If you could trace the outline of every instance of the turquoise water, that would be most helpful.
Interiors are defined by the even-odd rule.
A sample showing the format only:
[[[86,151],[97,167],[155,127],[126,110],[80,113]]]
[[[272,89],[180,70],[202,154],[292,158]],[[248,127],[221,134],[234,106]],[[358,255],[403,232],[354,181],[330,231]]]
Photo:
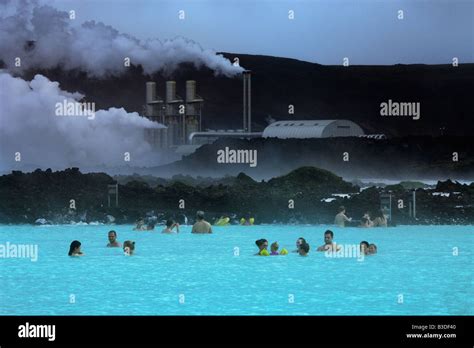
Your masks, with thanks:
[[[130,226],[4,226],[0,227],[0,244],[38,244],[38,259],[35,263],[26,258],[0,258],[0,314],[7,315],[307,315],[473,315],[473,226],[405,226],[378,229],[332,228],[335,234],[334,240],[340,244],[357,244],[362,240],[376,243],[380,252],[359,262],[356,258],[331,258],[314,250],[323,243],[323,233],[328,226],[243,226],[215,227],[213,235],[194,235],[190,233],[191,226],[182,226],[180,235],[165,235],[158,232],[134,232]],[[312,247],[308,258],[292,254],[285,256],[256,257],[255,239],[262,238],[279,242],[280,248],[295,249],[295,240],[302,235]],[[136,240],[136,255],[127,258],[119,248],[106,248],[108,229],[115,229],[121,242],[127,239]],[[73,239],[80,240],[86,255],[80,258],[67,257],[68,246]],[[458,248],[458,256],[453,255],[454,248]]]

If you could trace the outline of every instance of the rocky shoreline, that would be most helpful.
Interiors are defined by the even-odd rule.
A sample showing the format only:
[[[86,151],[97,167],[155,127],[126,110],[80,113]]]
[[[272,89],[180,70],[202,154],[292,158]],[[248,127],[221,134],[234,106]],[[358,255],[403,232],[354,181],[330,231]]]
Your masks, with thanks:
[[[29,173],[16,171],[0,177],[0,223],[5,224],[71,224],[130,224],[143,217],[159,222],[171,217],[183,223],[186,218],[192,223],[197,209],[206,211],[207,220],[212,221],[222,216],[229,216],[235,224],[243,217],[254,217],[256,224],[276,223],[295,224],[332,224],[338,207],[344,205],[349,216],[358,221],[367,210],[373,212],[380,209],[381,195],[392,194],[392,224],[457,224],[474,224],[474,184],[461,184],[450,180],[440,181],[433,187],[410,183],[402,183],[395,185],[363,187],[348,182],[328,171],[312,167],[301,167],[285,175],[259,182],[244,174],[217,179],[177,176],[170,179],[156,178],[153,183],[138,176],[114,178],[104,173],[81,173],[78,168],[70,168],[63,171],[39,170]],[[116,184],[118,179],[119,204],[116,208],[112,198],[112,206],[108,207],[107,185]],[[410,213],[410,202],[413,196],[413,187],[416,187],[416,219]]]

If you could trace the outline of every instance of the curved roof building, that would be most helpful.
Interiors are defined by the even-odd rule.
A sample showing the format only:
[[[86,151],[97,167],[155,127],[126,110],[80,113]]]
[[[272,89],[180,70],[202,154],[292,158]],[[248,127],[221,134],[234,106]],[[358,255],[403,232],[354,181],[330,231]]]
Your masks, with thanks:
[[[353,122],[348,120],[288,120],[286,121],[278,121],[271,124],[264,129],[262,137],[267,138],[278,138],[282,139],[301,138],[315,138],[338,137],[347,137],[364,135],[364,132],[360,126]]]

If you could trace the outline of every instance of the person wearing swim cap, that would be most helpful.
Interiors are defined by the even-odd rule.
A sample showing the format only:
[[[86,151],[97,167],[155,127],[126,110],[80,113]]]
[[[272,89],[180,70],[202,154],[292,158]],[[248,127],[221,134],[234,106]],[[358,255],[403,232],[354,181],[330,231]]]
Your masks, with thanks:
[[[204,212],[199,210],[196,214],[196,223],[193,225],[191,234],[192,233],[201,234],[208,234],[212,233],[212,228],[210,223],[204,220]]]
[[[256,255],[260,256],[269,255],[267,248],[268,248],[268,241],[265,239],[260,239],[256,241],[255,242],[255,243],[259,249],[259,251]]]

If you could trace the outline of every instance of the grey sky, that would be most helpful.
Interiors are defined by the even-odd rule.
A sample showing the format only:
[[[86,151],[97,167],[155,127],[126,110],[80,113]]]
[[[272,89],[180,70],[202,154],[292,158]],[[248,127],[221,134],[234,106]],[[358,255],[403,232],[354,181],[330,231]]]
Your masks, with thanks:
[[[279,56],[326,64],[342,64],[343,57],[349,57],[351,64],[412,64],[416,63],[435,64],[451,63],[453,57],[458,57],[461,63],[474,62],[474,0],[434,0],[430,1],[412,0],[353,0],[349,1],[333,0],[185,0],[117,0],[54,0],[53,6],[62,10],[75,9],[78,23],[88,20],[101,21],[119,30],[142,39],[153,38],[165,39],[183,36],[198,42],[204,48],[210,48],[218,51]],[[186,19],[181,21],[178,17],[178,10],[185,10]],[[295,10],[295,20],[288,20],[288,10]],[[404,20],[398,20],[398,10],[404,10]]]

